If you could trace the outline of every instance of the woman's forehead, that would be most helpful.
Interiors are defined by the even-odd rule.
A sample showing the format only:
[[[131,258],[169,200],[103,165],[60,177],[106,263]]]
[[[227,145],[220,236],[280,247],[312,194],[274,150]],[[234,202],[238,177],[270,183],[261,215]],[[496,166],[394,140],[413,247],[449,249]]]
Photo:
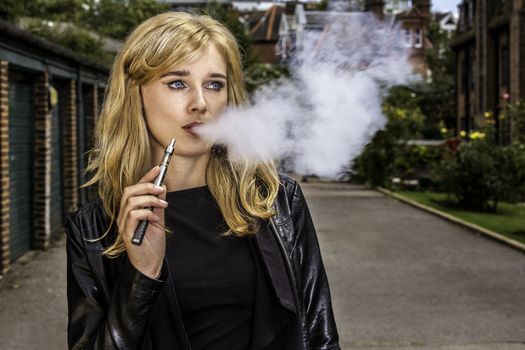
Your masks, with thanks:
[[[177,72],[177,75],[184,76],[198,75],[215,76],[220,75],[227,76],[227,66],[223,56],[214,45],[209,45],[208,47],[198,52],[192,57],[190,59],[183,62],[177,63],[170,66],[162,72],[160,74],[161,77],[169,74],[173,72]]]

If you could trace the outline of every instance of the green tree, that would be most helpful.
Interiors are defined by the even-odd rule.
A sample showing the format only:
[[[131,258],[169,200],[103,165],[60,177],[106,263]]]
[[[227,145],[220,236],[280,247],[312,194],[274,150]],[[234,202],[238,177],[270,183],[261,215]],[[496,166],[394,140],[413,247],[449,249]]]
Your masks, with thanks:
[[[82,21],[87,27],[92,29],[105,36],[119,40],[123,40],[132,30],[136,26],[148,18],[166,11],[170,8],[166,5],[153,0],[84,0],[87,10],[83,12],[83,17]]]
[[[218,3],[217,1],[210,1],[201,11],[201,13],[206,14],[224,24],[233,34],[238,42],[243,59],[243,68],[246,69],[259,61],[258,57],[252,52],[251,45],[251,41],[242,23],[239,21],[238,14],[231,6]]]
[[[426,52],[426,60],[429,69],[432,73],[431,82],[425,82],[414,87],[420,96],[419,103],[421,109],[426,118],[424,127],[422,131],[424,137],[432,139],[440,138],[441,134],[440,130],[442,125],[449,129],[453,128],[455,123],[455,81],[456,67],[454,54],[450,46],[451,40],[445,31],[441,30],[439,22],[431,21],[429,25],[429,32],[428,36],[433,46]]]
[[[168,9],[167,5],[161,4],[154,0],[3,0],[0,4],[0,18],[16,23],[23,22],[29,23],[26,29],[36,35],[40,36],[49,41],[66,47],[86,57],[104,64],[110,65],[113,59],[112,54],[105,52],[102,48],[103,43],[99,35],[121,40],[137,25],[146,19]],[[50,26],[47,21],[53,21],[54,25]]]

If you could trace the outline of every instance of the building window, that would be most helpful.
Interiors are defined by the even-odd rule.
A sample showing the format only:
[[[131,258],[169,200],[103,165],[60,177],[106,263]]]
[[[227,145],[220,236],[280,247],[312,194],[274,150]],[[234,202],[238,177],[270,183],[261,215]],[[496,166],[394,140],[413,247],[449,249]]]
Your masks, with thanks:
[[[412,35],[411,30],[407,28],[406,30],[405,28],[405,46],[407,47],[411,47],[412,45]]]
[[[506,45],[502,47],[501,52],[501,85],[507,88],[509,87],[510,74],[509,53],[509,49],[507,45]]]
[[[475,58],[471,53],[470,58],[471,56],[471,60],[468,65],[469,84],[469,88],[470,90],[474,90],[475,83],[474,68],[476,63],[475,62]]]
[[[466,88],[467,84],[468,73],[466,61],[464,58],[461,62],[461,90],[462,94],[466,94],[467,90]]]
[[[423,45],[422,31],[420,28],[416,28],[415,30],[414,45],[417,48],[421,48]]]
[[[473,1],[469,1],[468,4],[468,10],[467,14],[468,14],[467,20],[467,24],[468,28],[471,28],[473,24],[474,16],[474,3]]]

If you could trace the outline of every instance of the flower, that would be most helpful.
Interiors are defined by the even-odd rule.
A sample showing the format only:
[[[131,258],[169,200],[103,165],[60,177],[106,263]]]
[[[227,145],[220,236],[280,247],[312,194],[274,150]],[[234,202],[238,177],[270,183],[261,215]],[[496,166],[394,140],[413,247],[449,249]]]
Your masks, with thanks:
[[[484,117],[487,118],[491,118],[492,116],[492,111],[487,111],[484,113]]]
[[[483,139],[485,138],[485,134],[484,133],[477,131],[475,131],[470,134],[470,138],[474,140],[477,139]]]
[[[463,137],[467,136],[466,135],[466,131],[465,130],[461,130],[460,132],[460,136]]]
[[[501,97],[506,100],[509,100],[510,98],[510,94],[508,93],[503,93]]]
[[[444,128],[440,128],[442,129],[440,130],[442,134],[448,133],[447,132],[448,130],[447,129],[443,127]]]

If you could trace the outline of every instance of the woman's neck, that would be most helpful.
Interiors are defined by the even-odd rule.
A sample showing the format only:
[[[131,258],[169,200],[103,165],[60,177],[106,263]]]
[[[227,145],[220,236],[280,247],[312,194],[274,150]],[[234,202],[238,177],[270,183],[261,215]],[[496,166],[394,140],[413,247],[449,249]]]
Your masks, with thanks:
[[[211,153],[207,153],[198,157],[186,157],[173,154],[171,158],[167,173],[164,179],[164,184],[167,188],[167,192],[175,191],[202,186],[206,185],[205,173],[207,164]],[[152,167],[161,163],[164,153],[164,149],[160,152],[154,152],[152,159]]]

